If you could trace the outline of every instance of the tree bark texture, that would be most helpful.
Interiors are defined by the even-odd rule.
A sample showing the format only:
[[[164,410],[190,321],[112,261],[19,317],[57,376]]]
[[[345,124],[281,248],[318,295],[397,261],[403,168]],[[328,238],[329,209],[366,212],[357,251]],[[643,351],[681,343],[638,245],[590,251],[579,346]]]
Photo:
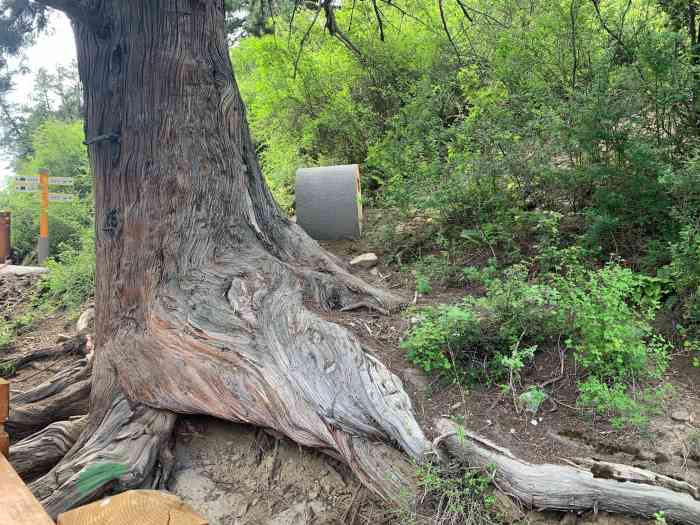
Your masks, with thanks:
[[[430,446],[415,419],[409,399],[399,379],[363,349],[352,333],[315,315],[312,308],[335,309],[366,301],[386,310],[398,307],[401,299],[358,280],[278,209],[263,179],[228,56],[222,1],[206,0],[83,1],[91,14],[99,12],[103,24],[74,18],[80,75],[85,88],[86,138],[95,181],[97,270],[96,287],[96,342],[89,416],[85,431],[61,463],[32,487],[53,515],[97,496],[111,487],[123,489],[149,484],[177,414],[205,414],[273,429],[303,445],[319,448],[347,462],[367,485],[383,496],[399,499],[410,476],[408,462],[389,444],[395,444],[417,461]],[[107,464],[122,465],[115,470],[99,468]]]

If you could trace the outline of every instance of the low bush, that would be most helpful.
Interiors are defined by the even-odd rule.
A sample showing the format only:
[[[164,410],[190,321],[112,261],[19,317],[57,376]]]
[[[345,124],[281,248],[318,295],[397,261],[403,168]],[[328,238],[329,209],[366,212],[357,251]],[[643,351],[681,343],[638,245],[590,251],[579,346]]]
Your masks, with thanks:
[[[665,280],[672,292],[669,302],[672,308],[678,309],[682,320],[693,335],[700,335],[700,229],[693,225],[687,225],[681,231],[677,241],[670,245],[671,262],[659,270],[659,277]]]
[[[79,250],[67,244],[56,259],[49,260],[47,264],[49,271],[41,282],[42,292],[42,300],[53,306],[65,308],[75,313],[94,293],[95,281],[95,250],[94,235],[92,231],[86,229],[82,236]]]
[[[457,381],[468,380],[498,381],[507,378],[504,389],[516,391],[520,373],[540,347],[563,343],[565,350],[572,353],[582,374],[579,384],[581,405],[611,416],[615,425],[629,424],[641,425],[663,391],[653,388],[654,382],[660,379],[667,366],[669,343],[653,330],[651,323],[659,309],[662,289],[660,280],[639,274],[614,262],[598,269],[584,269],[575,249],[549,257],[549,264],[559,267],[560,272],[532,276],[530,266],[517,263],[501,273],[493,266],[480,270],[470,268],[465,271],[467,279],[480,281],[486,289],[483,297],[468,297],[457,305],[426,308],[414,314],[419,320],[402,343],[410,360],[426,370]]]
[[[488,289],[484,298],[467,297],[458,305],[425,308],[416,313],[419,321],[402,343],[402,347],[407,350],[409,359],[429,372],[433,371],[459,379],[480,380],[498,378],[517,367],[516,362],[522,359],[522,353],[555,331],[551,326],[557,313],[551,306],[557,292],[548,286],[527,282],[527,268],[521,264],[508,269],[503,279],[494,277],[495,270],[491,268],[484,271],[471,269],[465,273],[469,279],[479,277]]]
[[[493,525],[502,521],[499,511],[498,501],[491,491],[491,485],[494,473],[494,468],[478,469],[451,468],[427,463],[418,467],[418,484],[423,493],[421,499],[423,514],[430,512],[430,516],[406,515],[402,516],[402,523],[413,524],[430,522],[460,525]]]

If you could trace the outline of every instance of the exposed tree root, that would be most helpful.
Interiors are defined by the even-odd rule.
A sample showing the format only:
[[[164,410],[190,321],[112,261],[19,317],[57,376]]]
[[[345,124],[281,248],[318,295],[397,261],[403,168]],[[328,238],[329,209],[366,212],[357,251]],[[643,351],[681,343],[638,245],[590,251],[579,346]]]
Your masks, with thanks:
[[[30,485],[32,492],[39,498],[49,514],[55,518],[59,513],[97,498],[109,490],[121,491],[152,486],[157,472],[156,465],[171,435],[177,417],[169,412],[152,409],[140,404],[131,404],[119,391],[110,390],[112,403],[104,413],[100,410],[92,413],[86,429],[79,440],[56,467]]]
[[[0,363],[4,367],[10,366],[15,370],[22,369],[32,362],[41,359],[50,358],[54,358],[61,355],[69,355],[71,354],[85,356],[89,347],[87,335],[78,335],[70,339],[54,346],[38,349],[16,357],[5,360]]]
[[[45,473],[60,461],[77,441],[87,424],[87,417],[83,416],[70,420],[50,424],[44,429],[26,438],[10,448],[10,456],[12,465],[19,475],[25,479],[32,478]]]
[[[69,368],[63,370],[50,379],[28,391],[13,396],[9,419],[6,425],[7,430],[15,440],[24,438],[44,428],[51,423],[67,420],[74,416],[79,416],[87,413],[91,387],[92,355],[88,355],[77,363]]]
[[[531,508],[567,511],[604,511],[652,518],[660,510],[669,521],[691,525],[700,525],[700,502],[688,493],[698,490],[685,485],[680,489],[670,486],[662,477],[650,472],[609,463],[589,462],[590,469],[551,464],[533,465],[515,458],[509,451],[473,434],[466,432],[453,421],[441,419],[436,422],[436,429],[443,434],[440,439],[451,455],[468,465],[485,468],[495,466],[494,482],[498,489]],[[630,475],[622,477],[625,471]]]
[[[119,490],[157,483],[153,469],[159,459],[163,478],[168,477],[169,461],[165,444],[176,414],[198,413],[272,429],[305,446],[317,448],[346,462],[369,488],[381,496],[405,503],[406,496],[415,492],[415,468],[408,458],[388,444],[396,443],[414,460],[420,461],[431,446],[421,431],[400,380],[372,356],[366,353],[352,334],[340,326],[324,321],[304,306],[304,300],[315,299],[325,307],[341,308],[362,298],[387,308],[396,307],[401,301],[354,278],[329,259],[321,261],[337,274],[290,270],[289,266],[260,249],[256,240],[253,250],[242,250],[213,267],[200,270],[162,289],[151,309],[149,325],[142,335],[124,335],[100,347],[96,356],[90,419],[83,435],[66,457],[49,473],[31,486],[52,515],[95,498],[114,486]],[[33,403],[15,408],[13,432],[48,423],[40,410],[18,417],[47,401],[70,390],[53,389],[51,382],[22,396]],[[95,475],[93,469],[109,463],[121,466],[119,476]]]

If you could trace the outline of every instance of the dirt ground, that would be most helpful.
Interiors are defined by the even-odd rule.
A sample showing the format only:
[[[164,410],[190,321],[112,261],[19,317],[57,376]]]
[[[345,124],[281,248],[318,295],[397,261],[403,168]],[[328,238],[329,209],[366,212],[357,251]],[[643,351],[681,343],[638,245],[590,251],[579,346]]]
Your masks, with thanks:
[[[351,312],[322,312],[325,317],[354,331],[367,351],[373,353],[401,378],[413,401],[415,411],[429,437],[434,437],[432,423],[440,415],[456,418],[470,430],[486,436],[533,463],[562,463],[567,458],[585,456],[638,466],[700,485],[700,451],[696,436],[700,436],[700,372],[690,365],[688,356],[674,355],[667,377],[674,390],[664,409],[644,432],[616,431],[603,421],[594,419],[575,406],[576,380],[573,364],[565,360],[563,377],[548,387],[550,398],[536,414],[516,410],[512,398],[502,394],[497,385],[445,385],[409,364],[398,344],[409,327],[411,317],[403,313],[385,316],[373,311],[359,310]],[[177,460],[170,488],[216,525],[398,524],[406,521],[363,489],[345,466],[313,450],[303,449],[285,439],[274,439],[261,430],[202,417],[184,417],[179,420],[173,441]],[[42,317],[21,332],[12,348],[0,352],[0,360],[52,345],[76,333],[75,320],[59,313]],[[368,281],[393,289],[418,305],[459,300],[467,290],[459,289],[440,290],[428,297],[414,296],[411,276],[381,264],[374,271],[358,271]],[[16,319],[28,310],[37,276],[0,276],[0,304],[3,320]],[[47,379],[74,358],[66,356],[37,361],[12,377],[13,391],[22,391]],[[540,384],[560,376],[561,360],[557,351],[541,353],[523,375],[523,385]],[[531,523],[554,524],[563,519],[567,524],[601,522],[613,525],[642,523],[625,517],[591,516],[569,517],[554,513],[528,513],[526,520]],[[372,247],[365,242],[326,243],[327,248],[346,261]]]

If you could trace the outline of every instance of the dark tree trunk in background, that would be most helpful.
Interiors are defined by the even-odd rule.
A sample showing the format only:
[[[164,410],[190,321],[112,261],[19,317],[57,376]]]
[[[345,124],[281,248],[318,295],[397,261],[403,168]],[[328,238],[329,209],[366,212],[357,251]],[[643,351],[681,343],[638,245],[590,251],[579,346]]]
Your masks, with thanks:
[[[398,298],[356,279],[279,211],[262,177],[228,56],[221,0],[102,0],[90,19],[73,12],[81,78],[85,87],[86,135],[95,182],[97,266],[96,301],[96,333],[90,413],[85,431],[61,463],[31,486],[52,515],[94,498],[112,486],[121,489],[155,485],[167,477],[169,466],[167,445],[177,414],[204,414],[270,428],[303,445],[319,448],[347,462],[365,483],[383,496],[398,498],[411,469],[400,452],[382,443],[392,442],[416,460],[430,447],[417,423],[400,381],[362,348],[349,331],[325,321],[303,305],[310,302],[325,310],[368,300],[389,309],[399,306]]]

